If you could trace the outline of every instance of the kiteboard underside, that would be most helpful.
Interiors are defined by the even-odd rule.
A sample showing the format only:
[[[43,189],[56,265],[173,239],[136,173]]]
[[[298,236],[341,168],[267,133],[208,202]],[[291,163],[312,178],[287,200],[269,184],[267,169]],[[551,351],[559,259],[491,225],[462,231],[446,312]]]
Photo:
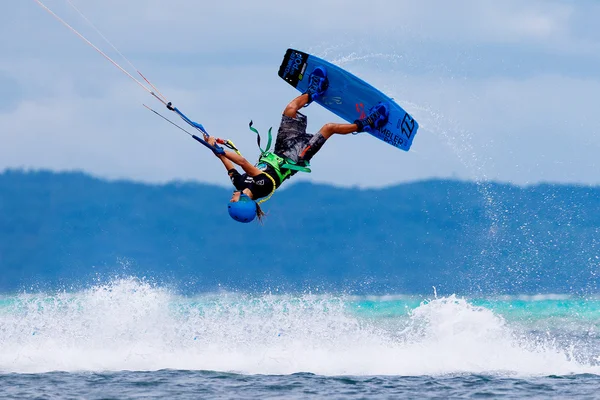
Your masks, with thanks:
[[[279,70],[279,76],[302,93],[308,88],[308,80],[310,74],[316,66],[322,66],[326,68],[329,81],[329,87],[323,96],[314,101],[350,123],[358,119],[366,117],[371,107],[380,102],[388,103],[390,112],[387,125],[368,133],[395,147],[408,151],[410,147],[418,129],[418,123],[403,109],[389,97],[363,80],[337,66],[315,56],[293,49],[288,49]]]

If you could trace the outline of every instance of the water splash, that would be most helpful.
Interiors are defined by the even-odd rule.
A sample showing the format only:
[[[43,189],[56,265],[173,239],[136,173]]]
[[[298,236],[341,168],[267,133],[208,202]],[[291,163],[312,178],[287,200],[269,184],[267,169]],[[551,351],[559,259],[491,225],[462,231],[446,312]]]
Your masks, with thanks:
[[[305,372],[327,375],[434,375],[454,373],[491,373],[525,375],[539,375],[579,373],[600,373],[600,367],[577,360],[575,348],[559,348],[552,339],[535,337],[512,327],[500,316],[488,309],[455,297],[440,298],[403,309],[391,317],[381,314],[360,312],[364,303],[326,295],[291,296],[220,294],[189,298],[177,296],[162,288],[134,279],[124,279],[81,292],[38,295],[25,294],[0,300],[0,370],[6,372],[78,371],[179,369],[229,371],[250,374],[285,374]]]

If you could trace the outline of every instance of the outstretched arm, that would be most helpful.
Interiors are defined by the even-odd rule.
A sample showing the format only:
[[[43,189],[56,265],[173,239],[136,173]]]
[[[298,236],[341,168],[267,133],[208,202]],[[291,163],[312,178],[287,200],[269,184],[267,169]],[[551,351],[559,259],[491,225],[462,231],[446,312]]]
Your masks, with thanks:
[[[259,169],[252,164],[242,156],[234,152],[230,151],[225,151],[224,154],[217,154],[217,157],[221,160],[227,171],[235,168],[233,164],[239,165],[248,175],[252,176],[256,176],[262,173]],[[208,137],[208,143],[213,146],[216,145],[216,138],[212,137]]]
[[[233,163],[224,155],[218,155],[217,157],[219,158],[225,167],[226,170],[229,171],[232,169],[235,169],[235,167]]]
[[[225,155],[220,155],[219,157],[223,163],[227,170],[229,170],[233,167],[232,163],[239,165],[248,175],[253,176],[257,176],[263,172],[257,168],[242,156],[234,152],[230,151],[225,151]]]

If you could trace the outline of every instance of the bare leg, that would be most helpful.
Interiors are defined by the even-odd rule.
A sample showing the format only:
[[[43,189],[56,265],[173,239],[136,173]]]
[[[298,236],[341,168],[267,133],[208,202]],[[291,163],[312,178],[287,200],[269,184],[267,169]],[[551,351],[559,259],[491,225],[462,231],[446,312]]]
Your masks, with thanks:
[[[305,149],[301,152],[300,157],[301,160],[308,161],[316,154],[330,137],[335,134],[347,134],[356,132],[358,128],[357,124],[346,124],[328,123],[322,127],[320,131],[313,135]]]
[[[291,118],[297,118],[297,111],[301,109],[305,105],[309,102],[309,94],[302,94],[290,102],[286,107],[283,113],[283,115],[287,116]]]
[[[300,157],[301,160],[309,161],[320,149],[328,138],[335,134],[347,134],[355,132],[359,129],[357,124],[348,124],[328,123],[323,126],[320,131],[311,138],[306,148],[301,152]],[[297,118],[297,112],[308,103],[310,99],[308,93],[305,93],[292,100],[286,107],[282,115],[292,118]]]
[[[320,131],[321,135],[326,139],[330,138],[333,134],[347,134],[352,133],[357,131],[358,127],[356,124],[348,124],[328,123],[323,126]]]

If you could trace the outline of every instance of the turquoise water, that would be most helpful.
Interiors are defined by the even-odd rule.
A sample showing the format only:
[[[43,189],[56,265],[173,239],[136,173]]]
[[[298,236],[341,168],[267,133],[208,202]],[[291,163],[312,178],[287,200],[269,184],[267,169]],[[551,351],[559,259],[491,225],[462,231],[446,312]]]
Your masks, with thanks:
[[[0,384],[5,389],[0,398],[46,397],[129,398],[196,398],[200,395],[213,398],[293,398],[318,397],[345,398],[384,397],[402,398],[497,397],[509,398],[594,396],[600,380],[600,299],[552,295],[470,299],[457,296],[349,296],[329,294],[271,294],[216,293],[187,297],[133,278],[74,292],[28,293],[0,297]]]

